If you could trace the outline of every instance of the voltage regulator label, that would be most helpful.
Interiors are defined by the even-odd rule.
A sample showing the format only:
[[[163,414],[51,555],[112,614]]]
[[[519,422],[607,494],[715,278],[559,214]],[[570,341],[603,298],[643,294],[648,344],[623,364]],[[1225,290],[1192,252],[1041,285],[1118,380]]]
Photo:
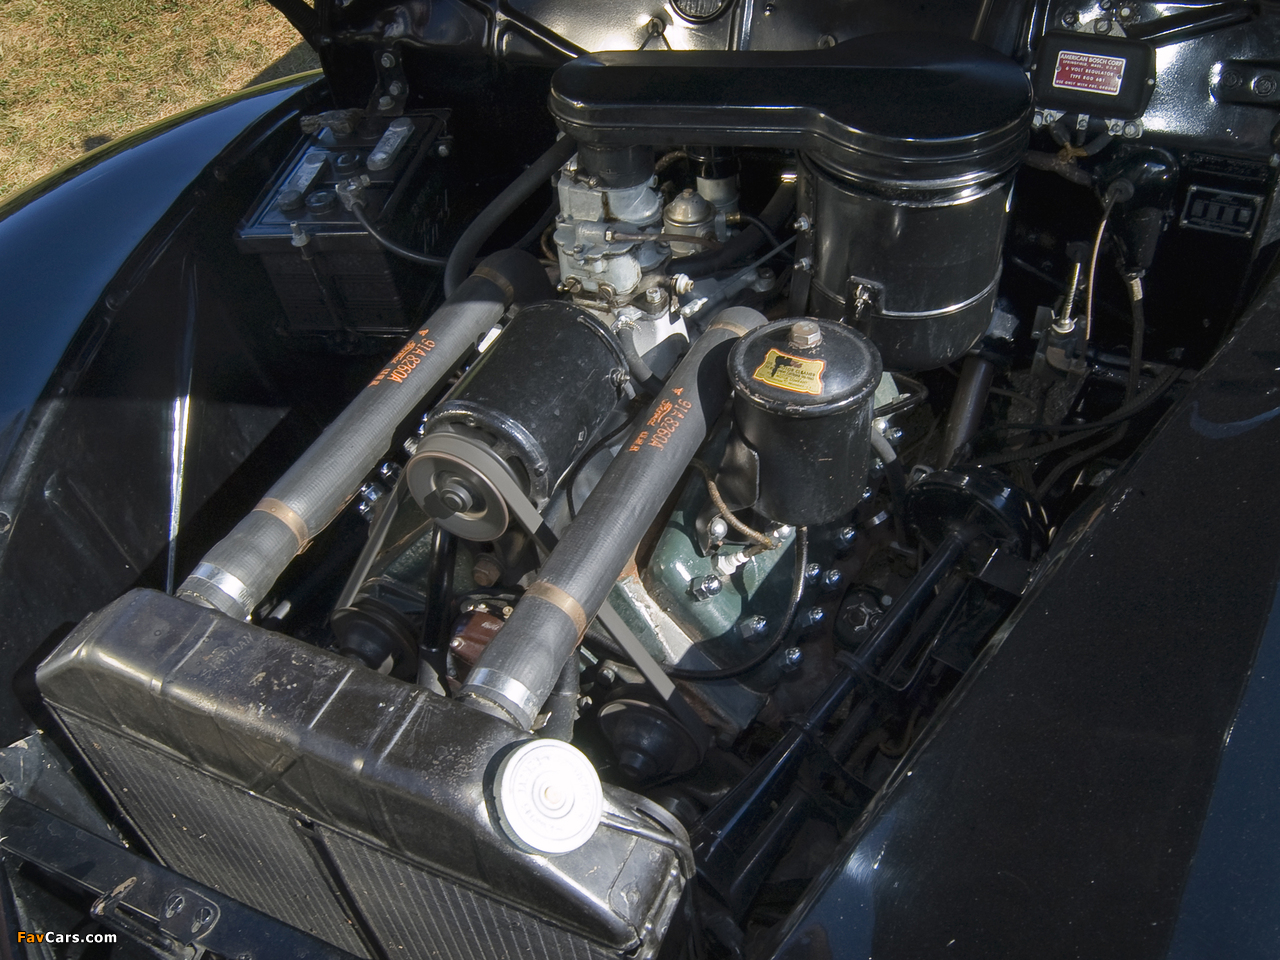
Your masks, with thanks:
[[[1120,94],[1126,63],[1125,58],[1089,54],[1064,50],[1058,54],[1052,83],[1052,87],[1113,96]]]
[[[756,369],[752,376],[754,380],[789,391],[817,396],[822,394],[822,374],[825,367],[825,361],[792,356],[771,348],[766,355],[764,362]]]

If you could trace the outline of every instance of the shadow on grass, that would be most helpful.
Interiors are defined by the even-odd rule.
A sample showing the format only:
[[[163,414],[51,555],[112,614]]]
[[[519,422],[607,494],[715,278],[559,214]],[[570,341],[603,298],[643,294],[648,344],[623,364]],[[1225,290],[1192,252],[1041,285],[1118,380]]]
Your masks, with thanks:
[[[303,72],[319,68],[320,63],[315,52],[305,41],[301,41],[282,56],[254,77],[246,84],[246,88],[265,83]]]
[[[282,56],[255,76],[245,85],[245,89],[299,73],[319,68],[320,64],[316,53],[305,41],[301,41]],[[108,143],[114,138],[109,135],[101,134],[83,138],[82,149],[86,153]]]

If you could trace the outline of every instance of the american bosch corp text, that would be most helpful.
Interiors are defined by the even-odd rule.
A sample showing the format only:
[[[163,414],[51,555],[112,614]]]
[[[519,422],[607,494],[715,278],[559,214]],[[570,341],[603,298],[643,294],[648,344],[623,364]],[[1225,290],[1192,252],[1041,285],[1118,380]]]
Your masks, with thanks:
[[[85,944],[114,943],[118,940],[116,933],[85,933],[33,932],[17,931],[17,944]]]

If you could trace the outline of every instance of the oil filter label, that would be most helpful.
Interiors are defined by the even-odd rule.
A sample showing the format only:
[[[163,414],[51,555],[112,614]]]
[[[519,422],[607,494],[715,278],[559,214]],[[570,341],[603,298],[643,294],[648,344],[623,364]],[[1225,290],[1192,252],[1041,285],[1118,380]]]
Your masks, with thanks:
[[[1052,83],[1052,87],[1113,96],[1118,96],[1121,90],[1126,63],[1125,58],[1082,53],[1064,50],[1058,54]]]
[[[793,356],[771,348],[766,355],[764,361],[755,371],[752,376],[754,380],[789,391],[819,396],[823,390],[821,378],[826,361]]]

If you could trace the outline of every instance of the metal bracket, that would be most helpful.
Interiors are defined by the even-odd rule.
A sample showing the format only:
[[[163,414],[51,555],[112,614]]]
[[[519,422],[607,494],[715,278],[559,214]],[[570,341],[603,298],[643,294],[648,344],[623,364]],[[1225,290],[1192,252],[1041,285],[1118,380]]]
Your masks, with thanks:
[[[393,47],[375,50],[374,55],[378,78],[369,112],[385,116],[398,116],[403,114],[408,96],[408,83],[400,52]]]
[[[1271,106],[1280,104],[1280,61],[1246,60],[1223,60],[1215,65],[1216,82],[1212,85],[1211,93],[1217,102],[1226,103]]]

